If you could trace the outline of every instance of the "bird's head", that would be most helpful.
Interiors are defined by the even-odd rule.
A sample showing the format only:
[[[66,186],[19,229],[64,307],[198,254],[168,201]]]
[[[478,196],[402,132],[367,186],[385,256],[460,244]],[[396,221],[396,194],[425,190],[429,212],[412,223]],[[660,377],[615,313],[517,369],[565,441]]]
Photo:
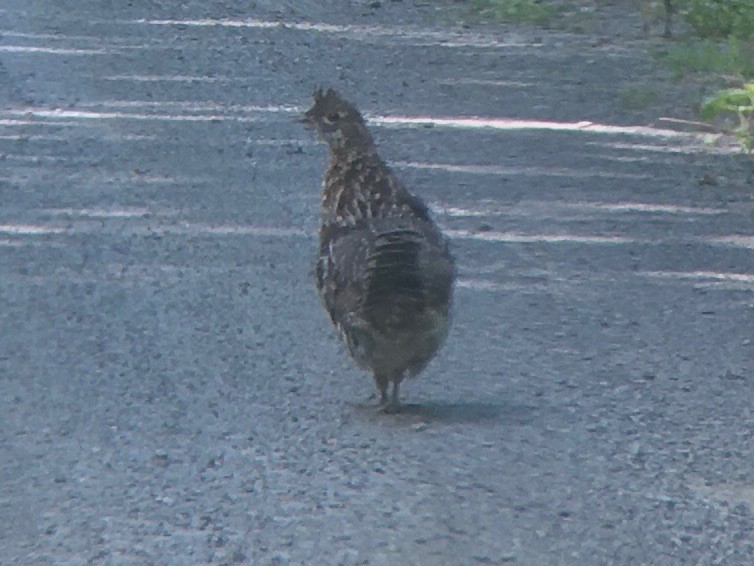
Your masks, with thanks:
[[[350,152],[362,152],[370,150],[374,145],[363,118],[355,106],[343,99],[338,92],[330,88],[325,91],[319,87],[313,94],[313,106],[305,113],[301,122],[316,129],[321,138],[328,143],[330,150],[332,154],[342,154]]]

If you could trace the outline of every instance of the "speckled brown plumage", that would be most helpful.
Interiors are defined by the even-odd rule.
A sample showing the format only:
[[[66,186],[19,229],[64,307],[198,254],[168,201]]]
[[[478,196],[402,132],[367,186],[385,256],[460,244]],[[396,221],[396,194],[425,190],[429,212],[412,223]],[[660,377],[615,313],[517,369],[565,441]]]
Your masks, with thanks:
[[[417,375],[428,363],[445,340],[450,322],[450,308],[455,267],[447,242],[429,215],[428,209],[420,199],[408,192],[381,158],[358,110],[333,90],[319,90],[314,93],[314,104],[306,113],[303,121],[314,127],[329,146],[330,162],[323,182],[317,270],[317,287],[325,309],[340,332],[350,354],[359,365],[372,373],[386,411],[395,411],[399,408],[398,387],[404,377]],[[388,387],[392,383],[392,392],[388,398]]]

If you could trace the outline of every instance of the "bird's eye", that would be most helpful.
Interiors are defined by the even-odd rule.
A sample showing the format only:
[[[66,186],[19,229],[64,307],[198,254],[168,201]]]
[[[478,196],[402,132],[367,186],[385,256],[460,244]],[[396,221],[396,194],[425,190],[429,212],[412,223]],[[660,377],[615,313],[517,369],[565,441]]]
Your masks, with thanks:
[[[325,118],[327,122],[332,123],[337,122],[340,118],[340,114],[336,113],[334,113],[326,116]]]

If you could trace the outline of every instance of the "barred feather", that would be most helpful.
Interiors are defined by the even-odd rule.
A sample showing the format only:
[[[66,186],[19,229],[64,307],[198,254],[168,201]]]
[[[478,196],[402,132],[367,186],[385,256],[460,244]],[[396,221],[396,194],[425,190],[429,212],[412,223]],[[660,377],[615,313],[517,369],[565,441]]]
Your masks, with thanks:
[[[421,199],[409,193],[379,156],[359,111],[332,90],[320,90],[315,93],[315,102],[304,117],[328,144],[330,152],[330,165],[324,179],[322,193],[319,255],[316,270],[318,291],[331,320],[340,330],[349,352],[359,365],[371,372],[385,402],[388,383],[393,383],[392,406],[397,406],[398,385],[405,375],[414,376],[425,367],[445,340],[450,320],[450,308],[455,267],[446,242]]]

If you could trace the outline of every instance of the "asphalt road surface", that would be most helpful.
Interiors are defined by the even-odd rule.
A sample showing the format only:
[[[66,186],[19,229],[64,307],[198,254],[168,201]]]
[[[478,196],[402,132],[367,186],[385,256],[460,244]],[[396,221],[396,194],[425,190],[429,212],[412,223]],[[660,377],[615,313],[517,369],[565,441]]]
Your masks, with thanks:
[[[130,2],[3,0],[0,9],[0,564],[574,564],[754,564],[754,167],[751,160],[693,134],[668,131],[650,121],[663,113],[682,117],[688,104],[636,39],[504,27],[455,28],[442,2],[301,2],[169,1]],[[319,187],[326,149],[295,121],[318,83],[337,87],[365,111],[383,153],[411,189],[424,197],[451,238],[460,269],[449,343],[421,377],[402,388],[406,412],[392,417],[370,408],[371,380],[348,361],[317,300],[312,278]],[[631,110],[636,84],[657,93],[653,105]]]

